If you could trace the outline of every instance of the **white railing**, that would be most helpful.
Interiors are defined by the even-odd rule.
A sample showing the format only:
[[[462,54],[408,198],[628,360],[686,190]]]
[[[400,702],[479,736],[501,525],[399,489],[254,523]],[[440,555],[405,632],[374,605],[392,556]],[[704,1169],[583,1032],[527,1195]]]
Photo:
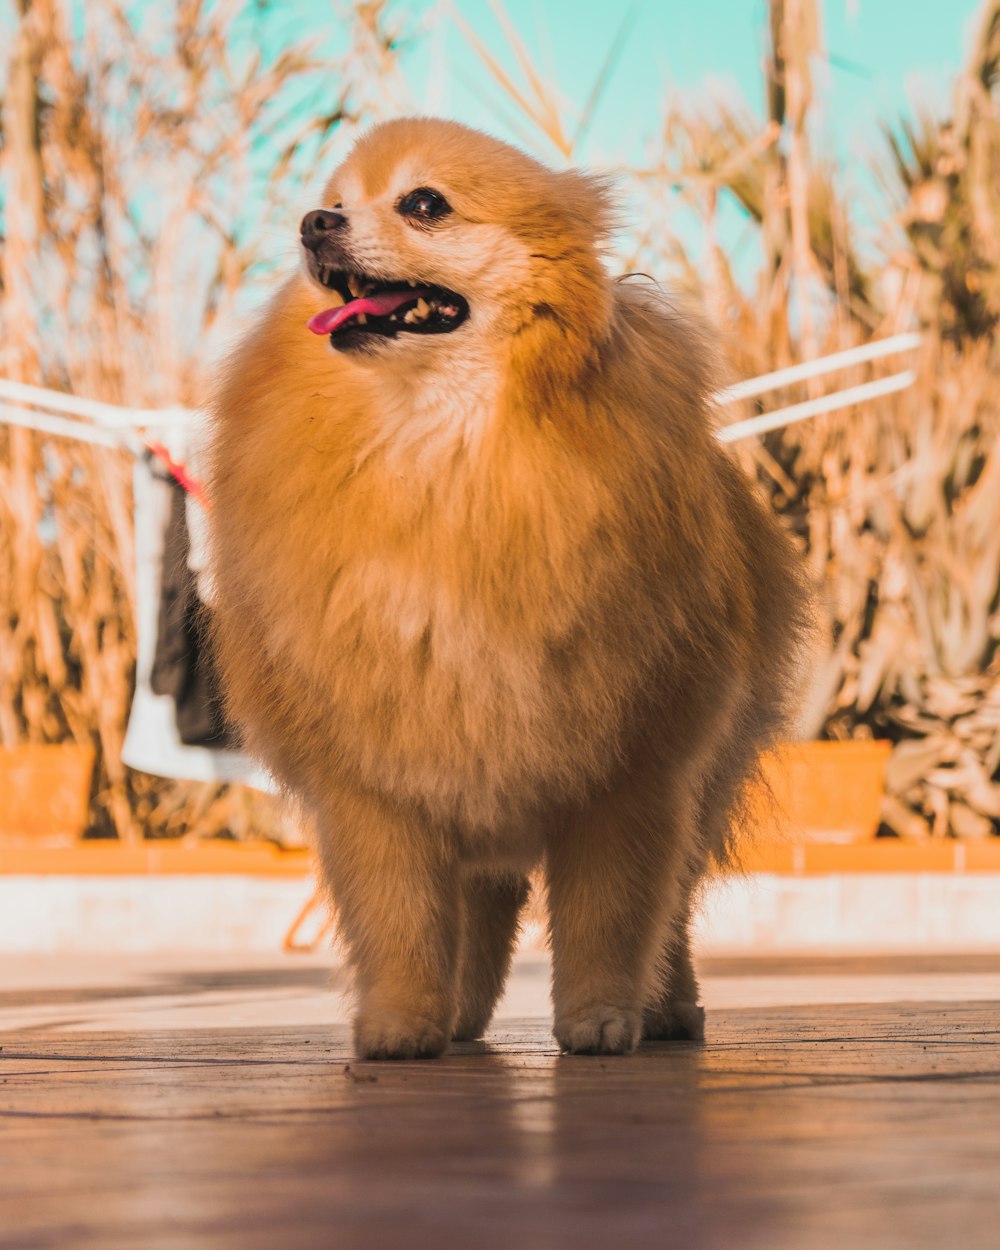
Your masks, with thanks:
[[[716,402],[724,404],[770,392],[780,387],[836,372],[851,366],[916,349],[922,341],[920,333],[910,332],[875,341],[788,367],[734,384],[715,395]]]
[[[139,450],[144,445],[138,431],[167,429],[191,425],[201,417],[200,411],[178,407],[162,409],[134,408],[115,405],[0,378],[0,422],[101,445]],[[882,358],[915,350],[922,341],[918,333],[904,333],[739,382],[716,393],[712,400],[720,408],[788,386]],[[718,430],[719,440],[728,443],[787,426],[811,417],[858,405],[909,388],[917,377],[910,369],[889,376],[846,388],[733,423]]]
[[[723,406],[878,359],[915,350],[921,345],[921,335],[911,332],[872,342],[742,381],[719,392],[713,397],[717,405]],[[854,406],[908,388],[916,381],[915,371],[906,370],[887,377],[839,390],[826,395],[763,413],[722,428],[718,433],[720,441],[727,443],[787,426],[808,418]]]

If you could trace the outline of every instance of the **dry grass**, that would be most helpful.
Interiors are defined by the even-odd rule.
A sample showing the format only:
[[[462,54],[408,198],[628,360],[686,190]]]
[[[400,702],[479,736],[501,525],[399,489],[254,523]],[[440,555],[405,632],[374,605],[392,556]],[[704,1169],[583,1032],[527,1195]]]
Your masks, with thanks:
[[[762,229],[765,261],[753,300],[741,293],[723,260],[709,267],[702,294],[726,332],[737,374],[785,363],[798,323],[798,354],[806,354],[808,330],[817,350],[831,351],[919,323],[927,335],[914,388],[855,411],[833,414],[770,436],[740,452],[801,538],[819,590],[823,639],[803,720],[803,733],[834,738],[877,736],[895,742],[883,819],[886,831],[905,836],[989,837],[1000,831],[1000,404],[995,334],[1000,306],[1000,231],[1000,2],[988,0],[967,69],[955,87],[954,118],[930,120],[893,141],[884,173],[897,214],[886,224],[887,264],[865,267],[849,228],[835,170],[813,161],[799,189],[807,213],[809,257],[793,239],[794,186],[787,160],[773,145],[774,126],[785,123],[782,83],[772,81],[770,122],[761,128],[746,111],[720,106],[670,117],[663,160],[710,220],[719,193],[732,194]],[[822,309],[823,330],[800,317],[806,307]],[[836,379],[841,386],[862,380],[860,372]],[[771,12],[781,21],[786,8],[775,0]]]
[[[891,126],[883,173],[889,198],[883,263],[868,261],[854,236],[838,174],[809,150],[810,59],[819,45],[818,5],[811,0],[771,0],[767,117],[730,103],[667,112],[658,155],[624,177],[639,219],[622,264],[680,278],[703,299],[723,333],[734,376],[920,324],[926,333],[915,388],[862,409],[837,413],[740,447],[739,453],[800,538],[821,594],[822,642],[803,720],[803,732],[831,737],[888,736],[894,743],[885,826],[903,836],[990,836],[1000,830],[1000,412],[996,328],[1000,321],[1000,0],[987,0],[967,69],[956,83],[953,116]],[[241,6],[178,2],[155,28],[134,32],[117,0],[88,5],[86,38],[74,43],[57,0],[30,0],[10,48],[3,98],[3,373],[98,397],[139,404],[197,403],[203,365],[261,267],[258,249],[275,250],[268,227],[341,131],[404,97],[384,4],[354,3],[351,52],[334,65],[299,43],[267,62],[235,52],[253,41],[232,37]],[[134,660],[129,467],[124,455],[0,429],[0,741],[96,741],[102,763],[93,808],[95,828],[125,837],[219,831],[280,836],[274,810],[247,792],[161,782],[124,771],[119,757]],[[613,48],[584,107],[573,117],[508,25],[511,56],[479,48],[506,112],[537,151],[576,161],[618,50]],[[759,234],[763,263],[752,293],[739,283],[716,234],[722,197],[734,196]],[[695,264],[666,230],[664,208],[676,189],[705,223],[708,264]],[[265,133],[274,153],[265,178],[250,151]],[[889,369],[880,364],[837,380],[847,384]]]
[[[997,605],[1000,582],[1000,408],[986,343],[956,351],[931,340],[924,350],[916,387],[847,416],[833,416],[777,441],[771,451],[789,481],[772,486],[778,504],[803,535],[817,583],[822,587],[825,639],[803,729],[833,738],[886,737],[897,743],[889,774],[890,796],[883,814],[887,828],[903,836],[990,836],[1000,815],[1000,676]]]

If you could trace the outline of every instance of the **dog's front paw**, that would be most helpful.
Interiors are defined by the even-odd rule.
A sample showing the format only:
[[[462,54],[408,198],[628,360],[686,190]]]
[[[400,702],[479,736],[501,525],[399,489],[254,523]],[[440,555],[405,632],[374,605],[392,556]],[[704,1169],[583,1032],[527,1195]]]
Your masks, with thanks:
[[[563,1051],[574,1054],[631,1054],[639,1041],[641,1030],[641,1019],[638,1013],[625,1011],[619,1007],[597,1004],[556,1019],[554,1033]]]
[[[647,1011],[644,1018],[643,1036],[646,1040],[665,1041],[703,1041],[705,1033],[705,1009],[696,1002],[682,1001],[670,1001]]]
[[[448,1043],[448,1030],[435,1021],[401,1012],[383,1011],[363,1014],[355,1020],[354,1030],[355,1048],[359,1058],[371,1060],[400,1060],[436,1058],[444,1052]]]

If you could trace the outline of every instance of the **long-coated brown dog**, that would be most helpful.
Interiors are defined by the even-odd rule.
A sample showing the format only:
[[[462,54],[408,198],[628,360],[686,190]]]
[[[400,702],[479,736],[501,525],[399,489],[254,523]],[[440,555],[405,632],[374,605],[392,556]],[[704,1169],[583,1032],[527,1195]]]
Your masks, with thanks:
[[[611,280],[599,252],[613,217],[605,184],[579,172],[553,172],[511,147],[451,122],[404,119],[375,127],[359,142],[301,226],[303,272],[289,279],[227,364],[217,395],[212,481],[218,652],[230,711],[252,749],[316,817],[323,868],[355,970],[357,1051],[367,1058],[431,1056],[486,1029],[506,976],[529,870],[544,862],[551,928],[555,1038],[569,1052],[629,1053],[641,1039],[698,1038],[704,1026],[687,938],[692,893],[712,857],[725,857],[730,830],[760,751],[781,729],[804,626],[803,584],[789,541],[715,438],[710,423],[711,369],[701,330],[649,286]]]

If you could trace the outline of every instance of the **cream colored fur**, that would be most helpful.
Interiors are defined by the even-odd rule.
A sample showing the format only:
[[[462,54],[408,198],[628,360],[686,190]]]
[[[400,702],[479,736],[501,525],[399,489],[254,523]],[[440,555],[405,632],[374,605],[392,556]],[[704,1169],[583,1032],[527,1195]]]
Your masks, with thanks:
[[[452,123],[408,119],[371,130],[329,182],[323,206],[342,205],[352,263],[378,277],[439,283],[469,300],[470,319],[447,336],[401,335],[370,354],[342,355],[304,328],[331,295],[302,274],[290,278],[231,359],[218,388],[212,491],[218,614],[215,639],[231,713],[252,748],[317,817],[323,869],[356,972],[358,1053],[368,1057],[430,1056],[485,1030],[506,975],[529,870],[544,862],[550,908],[556,1038],[567,1051],[629,1052],[642,1037],[698,1037],[702,1018],[686,935],[692,895],[712,856],[721,858],[759,751],[779,732],[804,613],[798,573],[787,539],[712,435],[706,400],[713,379],[701,330],[650,287],[610,280],[599,256],[612,217],[604,184],[577,172],[554,173],[509,147]],[[454,209],[434,230],[416,229],[394,209],[399,196],[420,185],[438,189]]]

